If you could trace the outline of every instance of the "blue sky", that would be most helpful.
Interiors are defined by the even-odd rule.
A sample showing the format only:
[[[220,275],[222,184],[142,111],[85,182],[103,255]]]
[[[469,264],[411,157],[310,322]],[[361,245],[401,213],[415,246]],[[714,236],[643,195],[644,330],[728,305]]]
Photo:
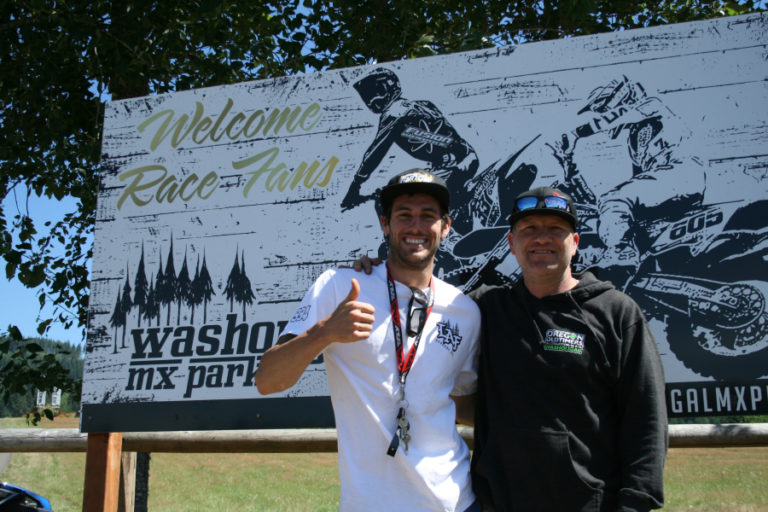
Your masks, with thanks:
[[[0,332],[5,332],[10,324],[16,325],[25,337],[36,337],[38,318],[40,314],[40,308],[36,290],[26,288],[15,279],[10,281],[5,278],[5,267],[3,263],[0,281]],[[75,203],[72,199],[59,201],[36,197],[32,195],[29,200],[29,214],[34,220],[40,232],[46,220],[57,221],[74,209]],[[58,341],[65,341],[74,344],[83,344],[84,340],[80,329],[75,326],[66,331],[61,324],[53,324],[45,337]],[[19,193],[15,197],[10,193],[2,205],[7,218],[10,222],[18,211],[17,202],[22,206],[26,201],[23,194]]]

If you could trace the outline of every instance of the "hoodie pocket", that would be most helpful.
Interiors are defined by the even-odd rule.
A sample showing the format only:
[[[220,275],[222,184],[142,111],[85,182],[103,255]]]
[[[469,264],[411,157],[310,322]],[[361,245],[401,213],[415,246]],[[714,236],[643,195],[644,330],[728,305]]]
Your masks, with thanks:
[[[515,428],[499,429],[490,428],[488,441],[478,460],[476,468],[477,475],[487,481],[497,511],[545,511],[550,512],[599,511],[602,502],[603,492],[601,488],[590,485],[580,476],[572,460],[567,432]]]

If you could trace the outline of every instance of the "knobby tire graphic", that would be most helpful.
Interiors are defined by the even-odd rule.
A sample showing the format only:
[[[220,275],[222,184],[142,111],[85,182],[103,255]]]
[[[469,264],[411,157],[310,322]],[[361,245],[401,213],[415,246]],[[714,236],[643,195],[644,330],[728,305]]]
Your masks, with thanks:
[[[667,317],[667,337],[671,350],[686,367],[704,376],[724,380],[744,381],[758,378],[764,375],[768,366],[768,314],[764,312],[746,326],[734,329],[728,329],[702,325],[681,314],[672,314]]]

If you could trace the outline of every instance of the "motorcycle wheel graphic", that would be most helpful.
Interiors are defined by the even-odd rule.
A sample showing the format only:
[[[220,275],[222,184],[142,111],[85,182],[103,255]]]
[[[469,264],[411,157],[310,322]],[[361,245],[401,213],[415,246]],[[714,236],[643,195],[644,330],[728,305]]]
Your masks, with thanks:
[[[722,286],[706,300],[698,301],[696,296],[691,297],[689,314],[671,313],[667,315],[666,324],[667,338],[671,349],[685,366],[703,376],[724,380],[742,381],[758,378],[768,374],[768,314],[765,308],[765,296],[761,290],[747,283],[735,283]]]

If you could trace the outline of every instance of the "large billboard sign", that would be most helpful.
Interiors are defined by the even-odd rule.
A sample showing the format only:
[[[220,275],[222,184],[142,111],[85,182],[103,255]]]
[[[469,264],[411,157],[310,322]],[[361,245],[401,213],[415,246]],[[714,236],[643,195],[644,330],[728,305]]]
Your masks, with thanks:
[[[263,352],[273,344],[309,286],[322,271],[365,255],[387,254],[376,216],[375,193],[396,172],[420,166],[445,176],[453,193],[453,230],[437,257],[437,274],[468,292],[481,284],[505,283],[515,279],[519,270],[504,241],[510,198],[531,186],[555,185],[570,191],[578,202],[582,221],[578,268],[601,267],[600,275],[631,295],[643,307],[660,346],[672,416],[752,414],[768,412],[768,123],[767,15],[758,14],[359,67],[111,102],[104,113],[103,161],[94,249],[82,419],[84,432],[331,426],[333,422],[322,360],[313,363],[295,387],[277,396],[260,397],[251,379]]]

